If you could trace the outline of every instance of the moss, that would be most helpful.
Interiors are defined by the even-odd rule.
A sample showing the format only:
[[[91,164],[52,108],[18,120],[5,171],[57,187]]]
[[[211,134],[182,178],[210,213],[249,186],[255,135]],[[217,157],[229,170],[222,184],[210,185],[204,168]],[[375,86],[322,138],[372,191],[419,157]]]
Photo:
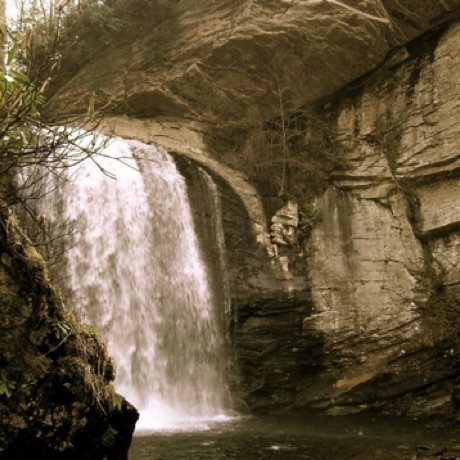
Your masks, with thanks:
[[[114,377],[114,367],[104,343],[95,330],[78,322],[74,314],[65,307],[62,297],[58,290],[49,284],[43,261],[9,214],[1,213],[0,219],[0,292],[7,295],[0,298],[0,445],[8,458],[30,458],[29,453],[37,452],[37,458],[87,458],[77,452],[91,452],[95,450],[109,424],[110,414],[120,409],[124,400],[115,391],[110,383]],[[62,456],[55,456],[55,452],[62,452]]]
[[[460,300],[457,295],[446,290],[443,284],[437,284],[428,299],[421,307],[421,314],[427,335],[432,344],[443,342],[453,346],[460,346]]]
[[[384,114],[380,114],[376,119],[374,125],[374,139],[376,146],[381,149],[387,160],[390,169],[395,176],[397,168],[397,163],[401,153],[401,148],[402,130],[398,121],[393,119],[392,115],[389,112]]]

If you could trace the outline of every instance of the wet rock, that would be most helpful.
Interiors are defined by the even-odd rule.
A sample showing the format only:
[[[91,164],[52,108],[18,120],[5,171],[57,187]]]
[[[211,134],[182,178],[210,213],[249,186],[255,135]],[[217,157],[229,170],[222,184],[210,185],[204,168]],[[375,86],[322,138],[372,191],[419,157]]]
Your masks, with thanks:
[[[322,388],[333,406],[346,401],[348,407],[379,399],[375,405],[402,413],[447,416],[456,412],[451,382],[438,396],[434,393],[439,378],[450,382],[458,376],[457,359],[450,354],[440,330],[435,338],[428,338],[433,323],[419,318],[424,306],[436,273],[446,289],[454,293],[458,282],[458,235],[459,221],[454,204],[460,200],[458,180],[460,126],[457,122],[460,106],[450,101],[459,99],[459,88],[454,82],[458,73],[460,25],[454,23],[431,33],[406,46],[407,56],[389,71],[384,66],[373,74],[341,92],[325,112],[337,117],[337,130],[343,140],[353,145],[350,156],[353,166],[335,179],[317,204],[322,213],[322,221],[313,229],[308,260],[312,279],[312,295],[316,312],[305,324],[307,328],[322,331],[325,339],[325,366],[335,378],[334,388]],[[305,386],[299,401],[314,400],[318,394]],[[440,345],[439,359],[435,350],[428,352],[424,346],[433,341]],[[407,395],[396,406],[385,404],[399,393]],[[367,382],[359,380],[364,374],[374,376]],[[342,381],[357,383],[343,387]],[[451,75],[446,75],[446,61]],[[367,396],[360,397],[361,391],[367,392]]]
[[[460,459],[460,449],[454,449],[445,447],[421,445],[417,447],[416,453],[414,459],[427,459],[450,460],[456,460]]]

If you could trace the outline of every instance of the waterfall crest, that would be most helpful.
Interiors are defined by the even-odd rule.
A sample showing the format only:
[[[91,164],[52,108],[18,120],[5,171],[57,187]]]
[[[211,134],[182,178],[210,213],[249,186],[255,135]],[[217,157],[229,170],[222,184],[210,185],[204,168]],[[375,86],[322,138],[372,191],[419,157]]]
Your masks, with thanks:
[[[138,141],[112,140],[97,164],[87,161],[78,166],[75,179],[59,189],[59,199],[54,195],[55,209],[59,208],[59,219],[79,220],[85,228],[67,255],[66,266],[72,289],[76,297],[76,312],[102,332],[117,365],[116,389],[138,408],[141,414],[137,429],[161,429],[225,415],[227,397],[223,371],[224,336],[221,312],[215,310],[207,272],[199,249],[184,180],[179,174],[170,155]],[[116,180],[101,173],[101,167],[116,176]],[[131,167],[110,159],[122,157]],[[49,205],[45,212],[52,215]]]

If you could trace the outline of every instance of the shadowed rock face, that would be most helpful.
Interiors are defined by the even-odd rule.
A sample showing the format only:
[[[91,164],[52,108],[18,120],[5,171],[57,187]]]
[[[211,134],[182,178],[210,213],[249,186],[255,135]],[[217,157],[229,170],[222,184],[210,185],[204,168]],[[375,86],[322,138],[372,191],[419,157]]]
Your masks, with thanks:
[[[81,70],[54,98],[54,104],[66,105],[68,110],[82,110],[94,91],[97,106],[110,106],[115,111],[142,117],[168,116],[207,119],[233,119],[258,112],[267,119],[276,111],[280,89],[293,109],[328,95],[377,66],[388,52],[456,14],[460,6],[460,0],[446,0],[437,2],[384,0],[341,1],[331,0],[294,1],[288,0],[214,0],[183,0],[178,3],[178,14],[141,39],[109,50],[102,50],[99,58]],[[152,49],[160,48],[161,60]]]

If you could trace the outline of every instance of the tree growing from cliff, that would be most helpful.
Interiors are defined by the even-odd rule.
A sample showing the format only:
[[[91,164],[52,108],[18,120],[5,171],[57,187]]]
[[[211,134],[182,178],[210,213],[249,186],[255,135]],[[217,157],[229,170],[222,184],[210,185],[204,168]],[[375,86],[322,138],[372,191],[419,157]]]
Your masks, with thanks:
[[[294,199],[308,209],[314,197],[323,192],[329,174],[333,171],[347,168],[348,164],[346,157],[347,147],[338,140],[330,123],[316,117],[313,111],[296,107],[295,101],[283,72],[272,65],[267,72],[271,79],[268,85],[270,91],[261,113],[271,113],[269,120],[257,113],[251,113],[250,120],[210,129],[204,136],[210,150],[222,161],[247,173],[251,179],[268,187],[270,192],[286,199]]]
[[[50,124],[42,119],[41,110],[45,102],[44,92],[46,87],[46,81],[41,87],[37,87],[15,64],[14,60],[18,51],[28,46],[27,33],[19,40],[15,40],[9,52],[5,65],[0,71],[0,161],[1,195],[8,200],[14,199],[17,190],[13,189],[13,180],[18,169],[33,166],[41,166],[46,173],[57,174],[68,166],[92,157],[97,146],[95,139],[89,142],[82,142],[89,134],[77,128],[66,129],[61,126]],[[65,118],[67,124],[73,125],[80,120]]]

